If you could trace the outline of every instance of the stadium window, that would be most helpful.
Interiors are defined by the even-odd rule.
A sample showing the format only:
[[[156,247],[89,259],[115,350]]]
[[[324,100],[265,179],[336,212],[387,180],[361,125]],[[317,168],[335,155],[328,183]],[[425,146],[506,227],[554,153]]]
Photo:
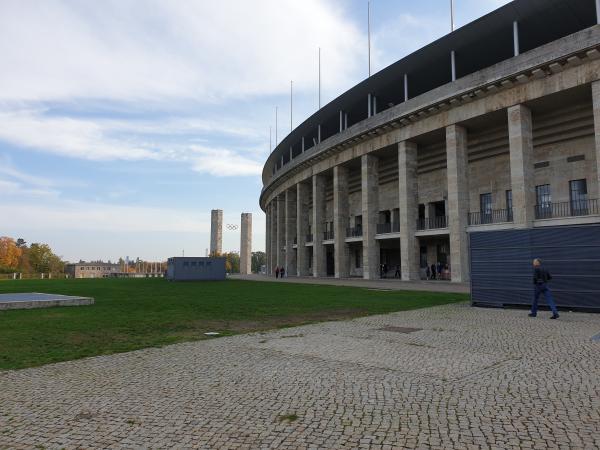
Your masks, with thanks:
[[[192,261],[191,264],[192,267],[196,267],[197,264],[196,261]]]
[[[188,261],[184,261],[183,263],[183,267],[189,267],[189,263]]]

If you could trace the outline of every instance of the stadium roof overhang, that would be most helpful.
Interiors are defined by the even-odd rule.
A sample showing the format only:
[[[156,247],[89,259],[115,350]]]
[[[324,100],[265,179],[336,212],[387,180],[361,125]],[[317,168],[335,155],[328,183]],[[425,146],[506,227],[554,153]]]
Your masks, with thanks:
[[[597,24],[595,0],[516,0],[460,28],[398,61],[363,81],[323,107],[297,127],[277,145],[265,163],[262,176],[264,186],[268,185],[273,174],[273,168],[290,161],[290,148],[294,157],[302,152],[302,140],[305,151],[311,148],[318,137],[319,125],[321,129],[321,141],[339,132],[340,111],[348,115],[348,127],[367,118],[369,94],[377,98],[377,113],[404,101],[404,75],[408,76],[408,98],[413,98],[452,81],[451,52],[455,53],[457,79],[510,58],[514,56],[513,23],[518,22],[519,50],[523,53]]]

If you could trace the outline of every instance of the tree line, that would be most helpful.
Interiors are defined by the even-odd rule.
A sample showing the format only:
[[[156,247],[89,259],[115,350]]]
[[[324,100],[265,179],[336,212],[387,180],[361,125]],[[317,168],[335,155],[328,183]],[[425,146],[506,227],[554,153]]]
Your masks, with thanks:
[[[14,239],[3,235],[0,239],[0,273],[11,273],[16,272],[29,274],[30,273],[64,273],[65,262],[53,252],[49,245],[41,243],[32,243],[29,245],[23,238]]]

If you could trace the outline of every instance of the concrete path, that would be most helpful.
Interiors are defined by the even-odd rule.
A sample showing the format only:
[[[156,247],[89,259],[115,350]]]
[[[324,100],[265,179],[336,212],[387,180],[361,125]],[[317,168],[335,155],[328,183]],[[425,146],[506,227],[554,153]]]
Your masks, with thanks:
[[[38,368],[0,373],[0,449],[116,448],[296,449],[600,449],[600,343],[591,339],[600,331],[600,315],[564,312],[558,321],[549,320],[547,311],[535,319],[528,318],[525,311],[472,308],[462,304],[210,340],[50,365]]]
[[[467,283],[453,283],[446,281],[412,281],[408,282],[395,279],[388,279],[366,280],[358,278],[348,278],[344,279],[328,278],[300,277],[288,277],[281,279],[260,275],[253,274],[251,275],[230,275],[229,279],[235,279],[259,281],[264,281],[313,284],[341,286],[362,287],[378,289],[424,291],[458,293],[470,293],[470,285]]]

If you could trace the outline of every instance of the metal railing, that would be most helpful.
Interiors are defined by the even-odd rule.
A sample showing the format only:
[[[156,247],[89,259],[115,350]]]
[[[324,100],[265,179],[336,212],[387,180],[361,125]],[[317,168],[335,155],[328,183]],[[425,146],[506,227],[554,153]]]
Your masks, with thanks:
[[[447,216],[438,216],[431,218],[421,218],[417,220],[417,230],[419,231],[439,229],[448,228],[448,223]]]
[[[333,240],[334,238],[334,232],[332,231],[325,231],[324,233],[323,231],[324,240]]]
[[[362,237],[362,227],[356,227],[352,228],[347,228],[346,233],[346,237],[352,238],[357,237]]]
[[[377,224],[377,234],[384,234],[391,233],[391,223],[385,223],[381,224]]]
[[[478,225],[491,224],[511,222],[513,221],[513,212],[511,208],[507,208],[509,209],[492,210],[488,212],[473,212],[469,213],[468,219],[469,225]]]
[[[543,219],[567,217],[571,217],[595,215],[600,213],[599,203],[597,199],[591,199],[587,200],[579,200],[566,202],[550,203],[535,205],[535,215],[536,219]]]
[[[313,234],[307,234],[306,237],[306,243],[312,243],[313,241]]]
[[[382,234],[397,233],[400,231],[400,227],[398,222],[393,222],[395,223],[390,223],[378,224],[377,227],[377,234]]]

